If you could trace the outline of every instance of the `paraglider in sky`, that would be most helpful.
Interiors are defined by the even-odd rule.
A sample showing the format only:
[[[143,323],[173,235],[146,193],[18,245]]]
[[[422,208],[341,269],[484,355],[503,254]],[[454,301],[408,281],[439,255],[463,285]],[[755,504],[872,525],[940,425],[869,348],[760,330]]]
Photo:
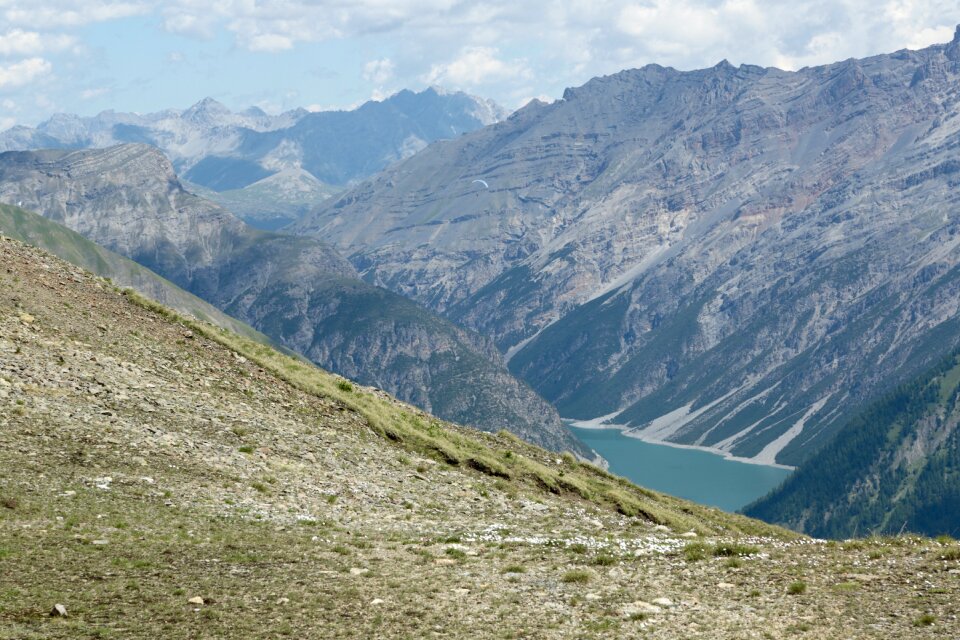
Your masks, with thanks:
[[[478,183],[482,184],[485,188],[489,189],[489,186],[487,182],[481,179],[475,179],[471,182],[474,183]]]

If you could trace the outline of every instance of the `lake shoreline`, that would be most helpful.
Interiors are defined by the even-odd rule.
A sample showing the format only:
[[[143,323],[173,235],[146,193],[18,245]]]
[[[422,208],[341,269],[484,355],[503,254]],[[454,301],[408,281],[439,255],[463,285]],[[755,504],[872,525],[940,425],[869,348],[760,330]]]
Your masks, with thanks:
[[[713,454],[734,462],[781,469],[795,472],[796,467],[777,463],[769,463],[759,462],[751,458],[736,456],[726,451],[707,446],[677,443],[651,437],[637,431],[635,427],[624,425],[606,423],[602,422],[607,416],[589,420],[577,420],[562,418],[563,422],[571,427],[590,430],[618,430],[625,436],[651,444],[661,445],[681,449],[696,450]]]
[[[596,424],[584,429],[568,421],[569,430],[585,444],[609,462],[611,472],[624,477],[641,486],[703,504],[713,506],[732,513],[744,508],[781,484],[791,475],[791,470],[764,464],[747,464],[704,448],[651,441],[631,433],[622,427]]]

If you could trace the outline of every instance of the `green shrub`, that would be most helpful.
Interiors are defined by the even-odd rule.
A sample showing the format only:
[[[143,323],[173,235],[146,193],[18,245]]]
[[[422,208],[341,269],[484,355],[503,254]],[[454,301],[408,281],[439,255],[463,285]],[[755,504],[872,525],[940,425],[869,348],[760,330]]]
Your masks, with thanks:
[[[461,560],[467,557],[466,553],[460,549],[452,547],[445,549],[446,556],[447,555],[454,559]]]
[[[616,559],[612,556],[608,554],[599,554],[592,559],[591,564],[599,566],[608,566],[612,565],[616,563]]]
[[[943,550],[940,554],[941,559],[949,561],[960,560],[960,547],[951,547]]]

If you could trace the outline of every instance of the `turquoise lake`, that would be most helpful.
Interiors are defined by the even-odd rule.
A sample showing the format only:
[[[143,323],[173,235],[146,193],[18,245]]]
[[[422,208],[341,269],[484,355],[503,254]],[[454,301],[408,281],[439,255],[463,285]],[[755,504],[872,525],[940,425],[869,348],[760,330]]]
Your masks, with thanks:
[[[729,511],[736,511],[773,489],[792,473],[789,469],[737,462],[703,450],[685,449],[650,443],[626,436],[616,429],[586,429],[571,427],[572,431],[582,442],[602,455],[610,464],[611,472],[629,479],[638,485]]]

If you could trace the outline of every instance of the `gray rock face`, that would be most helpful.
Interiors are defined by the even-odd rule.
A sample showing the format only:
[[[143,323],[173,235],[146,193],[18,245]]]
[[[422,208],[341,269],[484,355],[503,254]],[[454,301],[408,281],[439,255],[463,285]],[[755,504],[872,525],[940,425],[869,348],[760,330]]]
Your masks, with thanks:
[[[265,254],[297,250],[297,256],[287,256],[257,277],[290,278],[325,273],[351,278],[356,271],[332,249],[317,240],[305,241],[253,230],[225,209],[184,191],[166,157],[149,145],[131,144],[95,151],[5,152],[0,165],[0,199],[10,204],[22,203],[22,208],[37,211],[109,249],[129,257],[176,282],[188,282],[203,297],[224,296],[223,286],[243,287],[251,283],[221,283],[223,267],[231,265],[234,255],[245,259],[249,250]],[[278,275],[277,267],[287,270]]]
[[[960,38],[953,43],[791,72],[727,63],[688,73],[654,65],[592,80],[553,104],[534,103],[499,124],[429,148],[322,206],[294,227],[298,232],[318,234],[344,252],[367,280],[403,293],[495,339],[517,372],[570,418],[608,417],[657,439],[708,446],[765,462],[798,463],[863,402],[926,366],[957,341],[960,186]]]
[[[103,246],[132,259],[324,367],[381,388],[448,419],[490,430],[509,429],[532,441],[555,449],[590,454],[563,426],[554,408],[510,374],[492,343],[458,327],[402,297],[358,280],[354,268],[329,246],[313,238],[291,236],[253,229],[234,217],[229,211],[184,190],[164,154],[149,145],[123,145],[102,150],[22,152],[0,153],[0,202],[20,204],[68,227]]]

